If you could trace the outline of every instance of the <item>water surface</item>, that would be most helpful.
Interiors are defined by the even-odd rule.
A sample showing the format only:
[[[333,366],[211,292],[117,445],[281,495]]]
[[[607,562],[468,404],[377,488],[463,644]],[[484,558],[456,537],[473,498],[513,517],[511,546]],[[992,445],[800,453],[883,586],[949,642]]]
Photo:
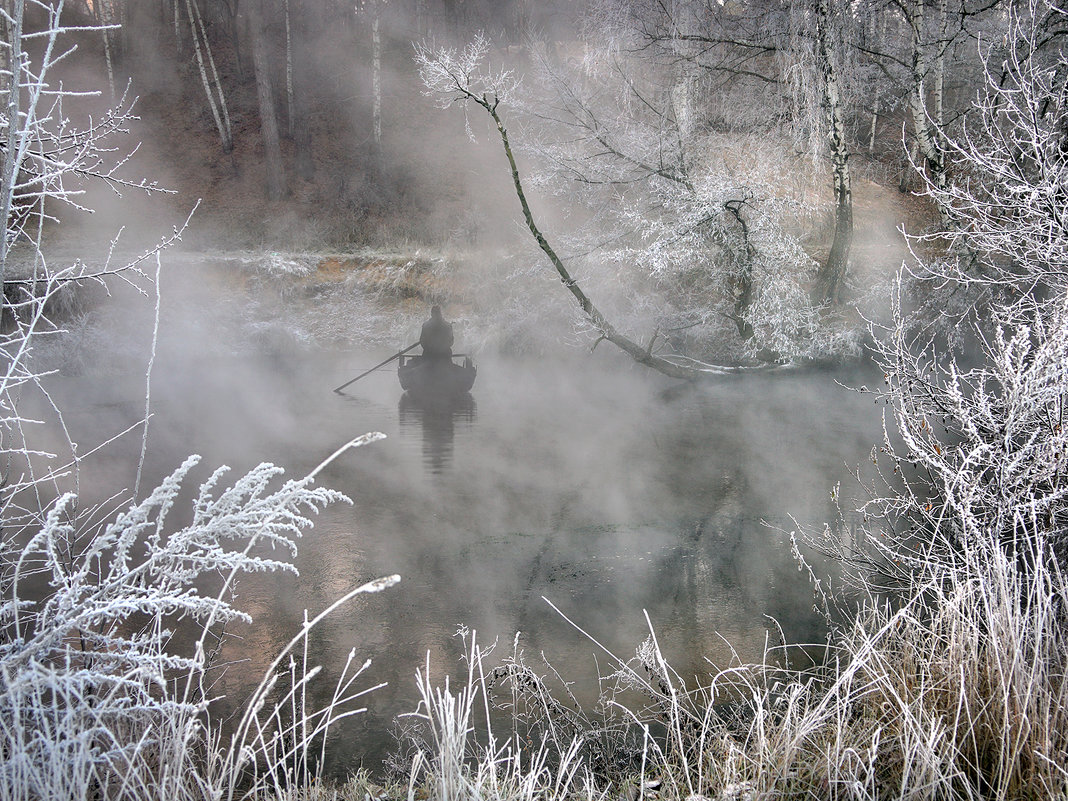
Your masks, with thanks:
[[[799,570],[783,530],[835,520],[831,491],[839,482],[851,494],[850,469],[863,462],[880,434],[879,412],[868,397],[845,390],[835,382],[861,383],[863,375],[789,372],[714,379],[692,388],[661,378],[602,348],[593,354],[561,350],[536,359],[479,353],[479,374],[471,396],[452,409],[425,408],[402,393],[393,370],[378,371],[336,395],[332,389],[390,354],[384,347],[339,350],[307,344],[279,350],[274,340],[244,342],[240,348],[189,348],[188,306],[165,317],[152,382],[152,417],[145,482],[157,481],[192,451],[204,455],[203,473],[224,462],[239,471],[268,460],[302,476],[346,440],[371,430],[386,433],[386,440],[344,454],[323,471],[322,481],[355,501],[326,509],[302,542],[296,562],[300,574],[243,578],[238,603],[256,618],[252,627],[237,627],[224,656],[235,661],[218,686],[239,700],[302,621],[362,582],[397,572],[404,580],[386,593],[358,598],[331,617],[313,639],[313,656],[334,676],[352,650],[373,660],[366,684],[389,682],[368,699],[368,712],[347,722],[335,742],[333,770],[344,773],[361,757],[372,768],[389,748],[392,719],[416,707],[415,673],[428,659],[435,674],[456,673],[462,648],[454,633],[463,625],[508,652],[514,637],[533,659],[544,653],[585,703],[595,695],[597,672],[609,669],[608,657],[545,603],[547,598],[613,652],[626,659],[648,634],[646,614],[675,670],[686,679],[707,676],[713,664],[758,659],[768,641],[818,642],[824,634],[807,575]],[[120,429],[143,413],[143,379],[133,370],[101,382],[91,371],[56,379],[57,392],[67,396],[70,426],[83,437]],[[129,436],[96,460],[99,483],[129,481],[141,441]]]

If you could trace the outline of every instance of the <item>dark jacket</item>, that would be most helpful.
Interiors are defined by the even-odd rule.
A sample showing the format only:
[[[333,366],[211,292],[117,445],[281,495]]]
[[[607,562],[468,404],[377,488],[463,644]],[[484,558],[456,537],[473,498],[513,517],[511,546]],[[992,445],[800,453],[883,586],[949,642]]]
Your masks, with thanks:
[[[424,355],[435,357],[450,357],[452,353],[452,346],[454,339],[452,324],[447,323],[442,317],[432,318],[423,324],[419,341]]]

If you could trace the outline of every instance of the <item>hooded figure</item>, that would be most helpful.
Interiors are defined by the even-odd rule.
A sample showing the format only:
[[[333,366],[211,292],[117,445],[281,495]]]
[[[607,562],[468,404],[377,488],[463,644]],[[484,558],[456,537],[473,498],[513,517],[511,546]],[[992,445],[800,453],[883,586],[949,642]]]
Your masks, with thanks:
[[[419,341],[424,356],[437,359],[450,359],[452,354],[452,346],[454,339],[452,325],[445,321],[442,315],[440,306],[434,305],[431,310],[431,318],[422,327]]]

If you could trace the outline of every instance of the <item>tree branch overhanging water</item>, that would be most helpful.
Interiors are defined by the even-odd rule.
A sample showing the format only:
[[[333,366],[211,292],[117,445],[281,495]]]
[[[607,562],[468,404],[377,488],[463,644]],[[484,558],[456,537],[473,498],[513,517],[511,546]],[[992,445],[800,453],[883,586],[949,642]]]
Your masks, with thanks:
[[[652,352],[659,334],[655,331],[645,346],[622,334],[594,304],[567,268],[533,218],[505,125],[498,111],[503,94],[495,89],[480,93],[472,88],[472,72],[479,54],[479,42],[461,53],[458,62],[443,63],[429,47],[417,44],[416,59],[429,94],[441,95],[443,89],[448,95],[447,105],[453,102],[475,102],[493,119],[507,158],[516,194],[521,206],[526,225],[539,247],[555,268],[563,284],[567,288],[599,335],[598,342],[602,339],[609,341],[631,356],[635,361],[669,377],[690,380],[709,375],[733,373],[768,368],[749,368],[732,365],[717,365],[691,360],[693,366],[680,364]]]

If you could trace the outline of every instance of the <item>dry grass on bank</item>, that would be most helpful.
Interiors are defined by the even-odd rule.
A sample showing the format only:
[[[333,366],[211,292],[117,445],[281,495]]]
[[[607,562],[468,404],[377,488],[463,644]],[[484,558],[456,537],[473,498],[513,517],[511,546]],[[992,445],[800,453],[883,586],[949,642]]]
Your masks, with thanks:
[[[663,659],[653,634],[630,661],[615,660],[595,711],[578,710],[572,697],[556,697],[549,688],[558,678],[547,668],[539,674],[516,651],[494,669],[490,652],[465,639],[468,671],[461,686],[432,683],[430,665],[417,677],[421,696],[416,733],[407,743],[407,771],[386,787],[362,771],[343,785],[320,787],[300,798],[533,801],[537,799],[618,799],[622,801],[734,801],[762,799],[1056,799],[1068,792],[1068,651],[1064,614],[1068,583],[1037,540],[1021,540],[1018,550],[979,544],[916,585],[900,605],[869,599],[850,623],[834,632],[823,666],[798,670],[784,669],[782,652],[769,651],[762,665],[737,665],[711,674],[705,685],[691,690]]]

